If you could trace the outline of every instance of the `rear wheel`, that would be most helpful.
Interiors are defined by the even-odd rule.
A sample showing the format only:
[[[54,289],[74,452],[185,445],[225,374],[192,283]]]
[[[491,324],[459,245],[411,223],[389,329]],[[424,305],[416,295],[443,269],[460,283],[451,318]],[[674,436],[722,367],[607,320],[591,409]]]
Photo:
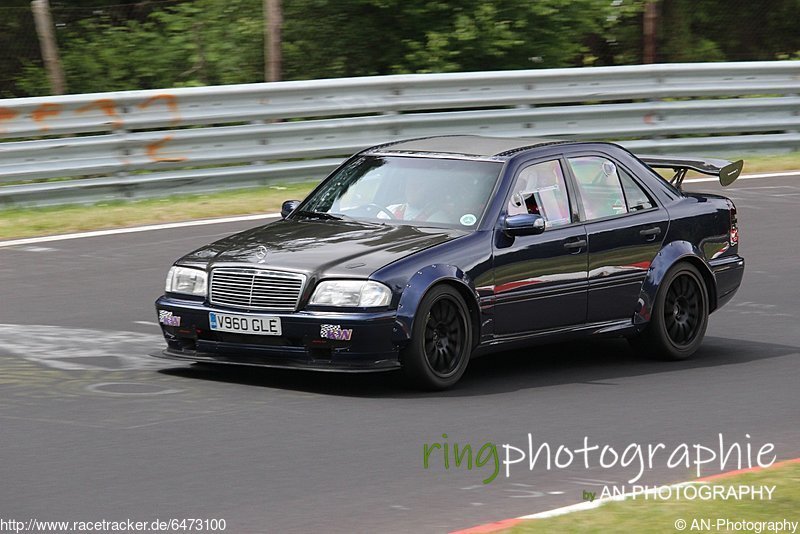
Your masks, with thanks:
[[[707,327],[709,305],[708,292],[703,279],[697,268],[688,263],[679,263],[668,272],[660,287],[652,310],[650,323],[642,333],[631,341],[634,348],[650,357],[671,360],[683,360],[692,355],[699,347],[702,342]]]
[[[423,299],[417,312],[410,343],[402,352],[402,360],[404,373],[412,386],[424,389],[445,389],[455,384],[463,374],[467,366],[472,348],[472,327],[466,303],[457,290],[445,285],[433,287]]]

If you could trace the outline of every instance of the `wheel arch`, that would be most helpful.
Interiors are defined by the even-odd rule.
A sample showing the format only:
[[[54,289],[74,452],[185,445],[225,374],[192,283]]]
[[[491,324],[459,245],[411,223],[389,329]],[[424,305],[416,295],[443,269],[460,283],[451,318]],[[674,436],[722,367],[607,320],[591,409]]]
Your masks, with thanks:
[[[689,263],[698,269],[704,281],[708,295],[709,313],[713,312],[717,307],[717,295],[716,280],[712,271],[704,260],[700,251],[692,243],[685,241],[674,241],[663,247],[652,261],[641,289],[636,311],[634,315],[634,324],[642,326],[649,322],[654,302],[659,289],[668,271],[681,262]]]
[[[448,285],[458,292],[466,303],[472,328],[472,338],[471,343],[473,348],[477,345],[480,339],[480,310],[477,292],[469,277],[462,270],[455,266],[444,264],[435,264],[420,269],[410,278],[401,296],[398,306],[395,329],[395,342],[399,344],[405,344],[411,339],[416,313],[420,304],[427,294],[435,287],[441,285]]]
[[[704,281],[708,295],[709,305],[709,314],[717,308],[717,297],[716,280],[713,273],[706,263],[699,257],[693,255],[689,255],[679,259],[677,263],[683,261],[691,264],[697,268],[701,275]]]

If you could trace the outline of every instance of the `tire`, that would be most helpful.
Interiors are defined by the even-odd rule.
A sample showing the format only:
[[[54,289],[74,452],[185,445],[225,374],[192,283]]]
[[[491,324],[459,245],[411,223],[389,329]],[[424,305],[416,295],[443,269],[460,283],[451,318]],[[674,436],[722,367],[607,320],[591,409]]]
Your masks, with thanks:
[[[466,302],[456,290],[446,285],[439,285],[430,290],[421,301],[414,322],[411,342],[402,350],[401,357],[404,374],[410,386],[420,389],[433,390],[441,390],[453,386],[462,376],[467,366],[472,349],[472,325]]]
[[[644,331],[630,340],[633,347],[647,357],[665,360],[684,360],[696,352],[703,340],[708,323],[709,303],[708,292],[703,278],[697,268],[687,262],[681,262],[671,268],[662,282],[657,294],[651,314],[651,319]]]

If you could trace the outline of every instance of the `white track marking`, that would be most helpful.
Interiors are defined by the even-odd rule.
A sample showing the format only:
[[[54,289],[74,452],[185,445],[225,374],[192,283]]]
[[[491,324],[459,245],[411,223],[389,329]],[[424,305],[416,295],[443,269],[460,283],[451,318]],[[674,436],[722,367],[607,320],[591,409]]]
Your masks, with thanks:
[[[621,495],[615,495],[610,497],[600,498],[593,501],[586,501],[567,506],[533,514],[519,517],[518,519],[540,519],[558,516],[580,511],[583,511],[597,508],[603,504],[614,501],[622,501],[632,497],[632,493],[628,493]],[[665,487],[676,488],[698,483],[692,481],[674,484],[667,486],[657,486],[636,494],[637,498],[653,494]]]
[[[123,228],[47,236],[27,238],[4,241],[0,241],[0,248],[48,242],[131,233],[178,228],[226,223],[259,220],[280,217],[279,213],[264,214],[207,219]],[[783,177],[800,176],[800,170],[775,173],[763,173],[739,176],[738,180],[761,178]],[[684,180],[684,183],[705,182],[711,182],[718,181],[718,178],[697,178]]]
[[[159,326],[159,324],[155,322],[151,321],[133,321],[135,325],[136,324],[150,326]]]
[[[103,383],[97,383],[88,385],[84,389],[93,393],[97,393],[112,396],[153,396],[173,394],[185,391],[181,389],[168,388],[158,385],[137,383],[133,382],[107,382]],[[144,386],[151,390],[122,392],[110,390],[109,388],[117,386],[132,386],[139,387]]]
[[[611,485],[618,483],[615,481],[601,480],[596,479],[580,478],[571,478],[568,482],[577,483],[592,483],[596,485]]]
[[[57,241],[122,234],[188,227],[237,222],[260,220],[279,217],[280,213],[263,214],[198,220],[169,223],[123,228],[76,233],[17,239],[16,240],[0,241],[0,248],[7,247]]]
[[[800,171],[785,171],[787,172],[765,173],[752,174],[739,176],[737,180],[743,180],[759,178],[787,177],[796,176],[800,176]],[[697,178],[685,179],[683,183],[700,182],[718,182],[720,178],[712,177],[704,178]]]
[[[48,252],[56,250],[58,250],[51,247],[26,246],[28,247],[23,247],[19,250],[29,251],[27,252]]]
[[[0,324],[0,356],[12,354],[35,363],[62,370],[97,370],[106,371],[129,370],[152,370],[170,367],[175,365],[147,355],[151,352],[161,349],[166,345],[161,335],[122,331],[108,331],[88,329],[80,329],[43,325]]]

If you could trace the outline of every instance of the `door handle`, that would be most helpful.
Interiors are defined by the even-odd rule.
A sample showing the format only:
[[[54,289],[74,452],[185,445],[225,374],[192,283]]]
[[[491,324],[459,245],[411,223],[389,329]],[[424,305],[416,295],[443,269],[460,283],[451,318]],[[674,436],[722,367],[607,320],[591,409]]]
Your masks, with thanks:
[[[644,229],[639,232],[640,235],[649,238],[646,240],[650,241],[654,240],[657,236],[661,234],[661,227],[653,227],[648,229]]]
[[[565,249],[570,250],[578,249],[586,247],[587,243],[586,239],[581,238],[577,240],[568,242],[563,245]]]

